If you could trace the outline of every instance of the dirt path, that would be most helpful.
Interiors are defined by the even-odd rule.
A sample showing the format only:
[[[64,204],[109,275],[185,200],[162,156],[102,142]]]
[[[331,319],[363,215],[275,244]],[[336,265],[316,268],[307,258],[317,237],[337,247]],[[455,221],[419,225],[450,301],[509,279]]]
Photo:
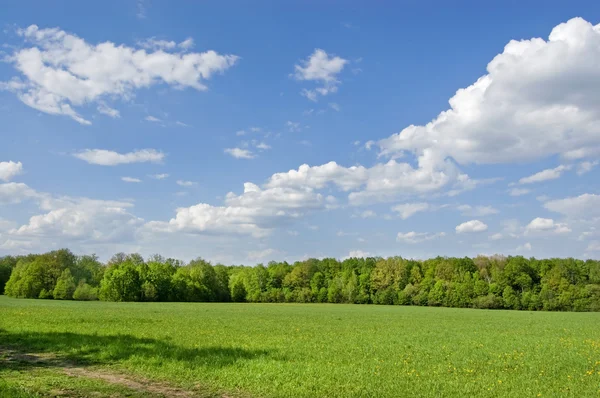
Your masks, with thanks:
[[[140,392],[146,392],[154,394],[162,395],[166,397],[193,397],[196,395],[189,391],[174,387],[165,384],[153,382],[145,379],[138,378],[134,379],[124,375],[108,372],[75,367],[64,367],[63,371],[70,376],[81,377],[103,380],[108,383],[121,385],[133,390]]]
[[[46,366],[54,368],[61,371],[70,376],[101,380],[107,383],[123,386],[130,389],[138,392],[145,393],[167,397],[184,398],[201,396],[206,397],[206,394],[201,394],[180,388],[138,377],[92,368],[84,368],[59,358],[55,354],[49,353],[25,353],[10,349],[5,349],[0,346],[0,365],[4,364],[16,364],[36,366]],[[231,398],[227,395],[221,395],[220,398]]]

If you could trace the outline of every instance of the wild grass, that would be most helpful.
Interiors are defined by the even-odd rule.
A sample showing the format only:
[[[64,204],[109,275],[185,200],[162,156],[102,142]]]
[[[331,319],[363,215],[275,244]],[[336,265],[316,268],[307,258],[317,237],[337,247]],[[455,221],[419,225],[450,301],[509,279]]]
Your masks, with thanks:
[[[115,396],[115,392],[95,379],[84,385],[58,371],[67,363],[80,367],[118,372],[179,387],[207,397],[215,395],[275,397],[463,397],[467,396],[490,397],[590,397],[600,395],[600,314],[498,311],[421,307],[314,304],[238,304],[78,302],[13,299],[0,296],[0,347],[4,350],[52,355],[54,359],[41,366],[0,363],[0,389],[13,390],[12,396],[44,396],[53,386],[74,391],[72,397],[102,389],[101,396]]]

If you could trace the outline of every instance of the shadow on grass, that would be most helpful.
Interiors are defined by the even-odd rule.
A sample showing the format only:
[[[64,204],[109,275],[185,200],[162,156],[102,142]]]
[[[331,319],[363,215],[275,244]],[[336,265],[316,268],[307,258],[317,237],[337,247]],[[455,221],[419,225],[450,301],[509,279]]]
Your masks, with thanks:
[[[172,344],[167,341],[148,338],[142,338],[129,335],[93,335],[87,334],[50,332],[40,333],[12,333],[0,328],[0,369],[9,367],[42,366],[77,366],[110,365],[131,359],[155,366],[178,363],[189,369],[198,367],[217,368],[229,366],[241,361],[246,361],[273,355],[268,351],[226,347],[187,348]]]

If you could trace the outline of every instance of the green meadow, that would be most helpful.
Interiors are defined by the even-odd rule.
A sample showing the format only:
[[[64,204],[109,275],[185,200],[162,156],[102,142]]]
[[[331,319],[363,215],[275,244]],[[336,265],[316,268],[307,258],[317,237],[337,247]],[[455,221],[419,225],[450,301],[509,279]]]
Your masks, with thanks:
[[[105,396],[260,397],[587,397],[600,396],[600,313],[500,311],[426,307],[326,304],[176,303],[127,303],[16,299],[0,296],[0,397],[66,396],[71,397]]]

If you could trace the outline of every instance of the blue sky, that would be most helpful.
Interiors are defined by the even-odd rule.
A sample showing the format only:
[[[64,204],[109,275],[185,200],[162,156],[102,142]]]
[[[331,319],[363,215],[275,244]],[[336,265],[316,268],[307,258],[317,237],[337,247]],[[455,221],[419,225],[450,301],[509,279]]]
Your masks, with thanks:
[[[339,257],[373,255],[424,258],[436,255],[518,254],[541,257],[598,257],[600,250],[600,191],[598,186],[600,137],[600,5],[592,1],[506,3],[494,6],[467,1],[449,7],[435,3],[297,2],[190,2],[177,5],[160,1],[59,2],[51,7],[44,2],[10,1],[3,6],[0,57],[0,255],[68,247],[78,253],[97,253],[104,260],[119,251],[162,254],[184,259],[200,256],[218,262],[251,264],[275,259],[292,261],[308,257]]]

